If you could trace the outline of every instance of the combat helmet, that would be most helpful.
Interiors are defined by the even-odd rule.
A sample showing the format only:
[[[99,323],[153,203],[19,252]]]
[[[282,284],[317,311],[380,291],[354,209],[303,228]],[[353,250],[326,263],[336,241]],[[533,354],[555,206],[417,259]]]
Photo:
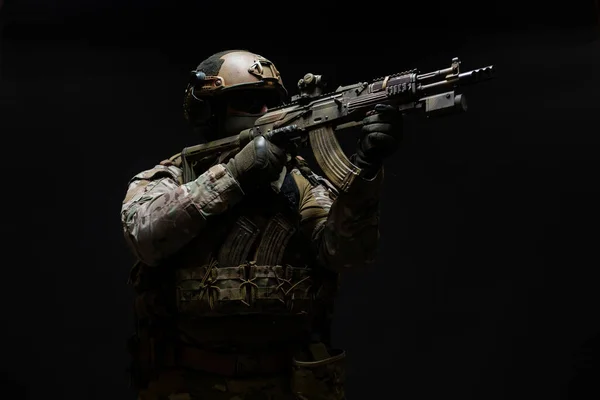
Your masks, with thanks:
[[[227,50],[212,55],[200,63],[195,70],[191,71],[191,79],[185,90],[184,103],[184,116],[191,125],[195,126],[208,124],[212,119],[217,118],[223,107],[231,107],[241,113],[246,120],[239,125],[247,125],[263,113],[262,107],[271,108],[280,105],[287,100],[288,92],[284,86],[279,72],[273,63],[264,57],[246,50]]]

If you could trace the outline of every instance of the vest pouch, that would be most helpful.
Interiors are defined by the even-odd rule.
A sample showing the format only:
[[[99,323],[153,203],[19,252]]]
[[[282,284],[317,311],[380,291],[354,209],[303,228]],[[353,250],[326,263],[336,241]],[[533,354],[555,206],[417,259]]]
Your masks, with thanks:
[[[195,268],[181,269],[177,271],[177,309],[180,315],[190,317],[202,317],[224,315],[259,314],[299,315],[309,313],[314,299],[314,289],[311,277],[311,269],[286,266],[260,266],[251,261],[247,264],[235,267],[220,268],[214,265]]]
[[[292,385],[292,390],[299,400],[346,400],[344,388],[345,378],[345,360],[346,356],[344,350],[334,349],[330,357],[316,361],[300,361],[296,359],[293,360]]]

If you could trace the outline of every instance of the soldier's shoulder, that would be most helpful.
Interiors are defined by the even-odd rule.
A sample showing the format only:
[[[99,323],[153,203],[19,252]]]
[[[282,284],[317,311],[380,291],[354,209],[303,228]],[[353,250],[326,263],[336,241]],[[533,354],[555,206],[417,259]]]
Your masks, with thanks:
[[[154,180],[164,178],[170,178],[180,182],[182,176],[181,163],[182,165],[180,153],[162,161],[156,165],[154,167],[139,173],[132,178],[132,181],[141,180]]]
[[[181,153],[177,153],[169,158],[164,160],[160,162],[160,165],[167,166],[174,166],[178,168],[181,168],[183,162]]]

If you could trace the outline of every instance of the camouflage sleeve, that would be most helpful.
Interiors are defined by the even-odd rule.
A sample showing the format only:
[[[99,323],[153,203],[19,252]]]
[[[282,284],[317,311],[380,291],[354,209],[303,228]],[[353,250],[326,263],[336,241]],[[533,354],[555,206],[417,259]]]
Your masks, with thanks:
[[[310,237],[315,246],[319,262],[334,271],[341,272],[346,269],[370,266],[374,264],[379,240],[379,198],[383,175],[382,170],[373,180],[357,179],[353,184],[348,192],[340,193],[333,201],[331,197],[329,189],[323,185],[312,186],[298,171],[294,170],[294,176],[300,192],[300,204],[301,226],[303,233]]]
[[[181,184],[182,170],[175,166],[158,165],[137,175],[130,181],[121,211],[121,219],[125,237],[130,247],[138,259],[149,265],[157,265],[161,260],[174,253],[192,240],[206,225],[207,219],[214,215],[221,214],[241,200],[243,193],[237,182],[221,163],[212,167],[192,182]]]

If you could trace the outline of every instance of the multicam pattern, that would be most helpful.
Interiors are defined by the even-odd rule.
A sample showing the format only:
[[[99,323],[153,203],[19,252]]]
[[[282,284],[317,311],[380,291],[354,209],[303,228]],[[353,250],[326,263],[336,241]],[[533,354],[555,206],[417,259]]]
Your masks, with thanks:
[[[374,261],[379,237],[379,192],[383,178],[382,172],[373,180],[356,179],[348,192],[341,193],[333,200],[333,194],[322,184],[312,186],[302,175],[298,170],[293,170],[294,177],[300,191],[301,199],[299,211],[301,215],[301,229],[311,238],[317,249],[320,263],[335,271],[339,272],[346,268],[354,268],[372,265]]]
[[[122,207],[121,216],[125,236],[130,246],[139,259],[149,265],[155,265],[187,244],[202,230],[210,216],[223,213],[242,200],[244,194],[236,181],[221,163],[212,167],[194,181],[181,185],[180,181],[182,173],[181,169],[173,165],[158,165],[137,175],[131,180]],[[343,193],[334,201],[329,189],[320,184],[313,187],[298,169],[292,169],[292,175],[300,191],[300,203],[301,229],[315,243],[323,264],[336,271],[346,268],[371,265],[374,261],[378,238],[378,224],[379,220],[378,203],[382,174],[372,181],[356,180],[350,191]]]
[[[214,166],[190,183],[182,184],[180,168],[170,163],[162,163],[152,169],[136,175],[130,183],[122,208],[121,216],[124,233],[132,250],[142,262],[151,266],[159,264],[196,238],[193,246],[207,247],[201,232],[212,235],[208,224],[211,217],[224,214],[238,203],[242,203],[245,195],[236,181],[222,164]],[[310,239],[318,258],[318,263],[336,272],[373,265],[378,240],[379,206],[379,190],[382,180],[382,173],[371,181],[356,179],[349,191],[339,194],[332,192],[322,177],[312,184],[297,168],[289,171],[299,191],[298,208],[300,236]],[[274,399],[283,400],[320,398],[326,400],[343,400],[343,366],[337,356],[319,360],[327,367],[314,368],[315,362],[296,362],[292,376],[253,378],[241,380],[198,372],[192,376],[189,370],[178,376],[174,370],[158,369],[146,389],[139,385],[139,400],[185,399],[190,400],[210,398],[226,400]],[[197,315],[199,308],[207,309],[199,297],[203,292],[202,288],[217,286],[218,296],[204,295],[209,311],[215,312],[231,303],[241,303],[248,307],[256,303],[262,311],[284,304],[293,311],[297,306],[304,315],[306,310],[312,310],[307,300],[328,304],[333,292],[324,291],[325,300],[312,295],[306,296],[312,284],[311,268],[301,265],[297,265],[298,277],[286,276],[284,283],[290,284],[281,286],[281,274],[270,272],[284,270],[282,266],[225,267],[221,265],[215,277],[200,268],[176,269],[181,273],[194,272],[185,279],[178,275],[178,308],[182,318],[186,313]],[[144,345],[144,329],[137,353],[155,354],[156,348]],[[142,365],[134,371],[143,370],[147,357],[138,355],[132,358]],[[200,327],[193,325],[193,330],[185,330],[178,324],[179,330],[187,335]],[[237,268],[245,272],[237,277],[229,273]],[[141,374],[136,382],[142,382],[149,377]],[[158,274],[162,268],[145,268]],[[240,312],[238,306],[233,312],[236,316]],[[268,235],[263,228],[260,234]],[[279,291],[273,290],[275,284]]]
[[[121,209],[121,219],[126,239],[134,252],[140,260],[149,265],[156,265],[191,241],[204,227],[208,218],[213,215],[221,214],[242,199],[243,193],[239,185],[223,165],[219,164],[212,167],[195,180],[186,184],[180,185],[181,169],[174,166],[158,165],[137,175],[131,180]]]

